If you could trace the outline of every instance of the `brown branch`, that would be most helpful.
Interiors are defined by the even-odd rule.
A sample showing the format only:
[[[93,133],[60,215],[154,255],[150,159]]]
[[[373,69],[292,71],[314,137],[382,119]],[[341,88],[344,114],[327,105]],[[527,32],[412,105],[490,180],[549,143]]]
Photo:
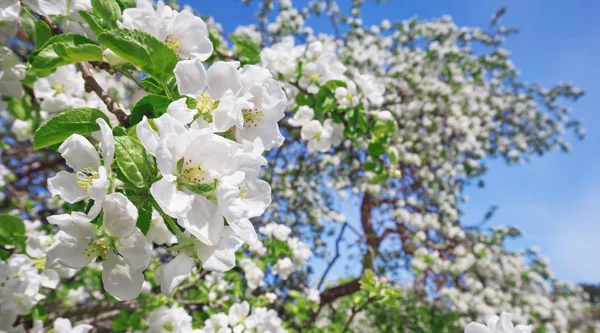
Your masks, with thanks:
[[[361,223],[366,239],[369,254],[365,254],[363,258],[363,263],[364,267],[374,267],[375,265],[376,256],[380,244],[380,240],[375,231],[372,222],[372,217],[371,215],[374,204],[370,194],[367,192],[365,192],[361,205],[360,209],[361,219]]]
[[[109,111],[115,115],[122,126],[126,128],[129,127],[129,117],[123,110],[119,104],[111,98],[105,90],[100,86],[87,66],[84,62],[77,63],[77,65],[81,72],[82,76],[85,81],[85,87],[87,92],[94,91],[107,107]]]
[[[125,128],[129,127],[129,117],[123,110],[119,104],[111,98],[105,90],[100,86],[87,66],[84,62],[77,63],[77,66],[80,70],[85,81],[85,86],[86,92],[94,91],[107,107],[108,111],[114,114],[118,120]],[[52,31],[53,35],[58,35],[64,32],[54,23],[50,17],[46,16],[39,16],[43,21],[48,24]],[[93,65],[111,72],[112,70],[109,65],[101,62],[93,62]]]
[[[320,296],[320,306],[326,305],[332,302],[341,297],[352,294],[360,290],[359,278],[358,278],[351,281],[331,288],[324,291]]]
[[[339,249],[339,245],[342,239],[342,237],[348,224],[348,222],[344,223],[338,236],[336,240],[335,247],[335,255],[329,263],[328,266],[321,277],[321,278],[318,284],[317,289],[320,289],[328,273],[334,264],[340,256]]]

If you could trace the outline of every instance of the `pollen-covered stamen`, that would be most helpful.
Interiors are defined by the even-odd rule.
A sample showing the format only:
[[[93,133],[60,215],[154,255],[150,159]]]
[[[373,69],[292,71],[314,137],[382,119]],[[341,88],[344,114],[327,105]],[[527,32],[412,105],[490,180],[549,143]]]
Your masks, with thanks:
[[[248,193],[248,188],[246,187],[238,187],[239,193],[239,197],[243,199],[247,197]]]
[[[180,39],[175,39],[172,34],[173,33],[169,33],[166,38],[165,43],[171,48],[179,55],[181,55],[182,51],[180,47],[181,43],[182,45],[182,40]]]
[[[104,239],[94,240],[90,240],[86,249],[83,253],[87,259],[96,259],[100,261],[104,261],[109,250],[110,246],[110,241],[109,237]]]
[[[246,109],[242,110],[242,113],[244,121],[244,126],[245,128],[256,127],[261,120],[263,119],[264,115],[264,113],[256,108],[252,108],[254,109]]]
[[[313,73],[309,76],[309,80],[314,83],[318,83],[320,77],[318,73]]]
[[[183,172],[182,176],[183,180],[190,184],[195,185],[205,182],[205,177],[206,171],[201,168],[202,163],[197,164],[193,166],[191,160],[185,160],[184,163]]]
[[[198,96],[197,99],[196,109],[201,113],[205,113],[212,110],[213,109],[215,104],[215,100],[211,98],[209,94],[205,92],[204,93]]]
[[[91,188],[93,179],[97,179],[100,177],[99,176],[98,172],[89,167],[83,169],[83,171],[76,172],[76,176],[78,180],[77,183],[78,186],[84,189],[86,189],[86,193],[88,191],[90,186]]]
[[[63,84],[59,83],[55,83],[52,87],[56,94],[59,94],[64,92],[64,88],[65,88]]]

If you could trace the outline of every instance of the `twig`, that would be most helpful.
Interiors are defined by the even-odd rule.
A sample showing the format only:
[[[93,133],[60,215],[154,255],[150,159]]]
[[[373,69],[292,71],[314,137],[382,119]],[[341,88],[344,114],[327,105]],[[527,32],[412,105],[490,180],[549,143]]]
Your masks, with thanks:
[[[111,98],[105,90],[100,86],[87,66],[84,62],[81,62],[76,65],[80,70],[85,81],[85,87],[87,92],[94,91],[107,107],[108,111],[114,114],[122,125],[127,128],[129,125],[129,117],[123,110],[119,104]],[[54,35],[58,35],[63,33],[61,29],[54,23],[50,17],[46,16],[39,16],[43,21],[48,24],[53,34]],[[110,72],[113,68],[108,67],[100,62],[95,62],[94,65],[100,68],[106,69]]]
[[[329,263],[328,266],[322,275],[317,287],[317,289],[320,289],[328,273],[334,264],[340,256],[339,249],[339,245],[342,239],[345,230],[348,225],[347,221],[346,223],[344,223],[338,236],[336,240],[335,247],[335,255]]]
[[[126,128],[129,127],[129,117],[123,110],[119,104],[111,98],[108,94],[98,83],[95,79],[93,75],[85,63],[81,62],[76,65],[80,70],[85,81],[85,87],[87,92],[93,91],[97,94],[107,107],[109,111],[115,115],[122,126]]]

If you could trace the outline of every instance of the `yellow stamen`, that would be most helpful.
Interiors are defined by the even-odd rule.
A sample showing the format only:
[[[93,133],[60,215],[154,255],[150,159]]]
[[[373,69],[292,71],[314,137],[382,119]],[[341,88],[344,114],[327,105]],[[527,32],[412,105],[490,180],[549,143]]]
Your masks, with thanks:
[[[184,161],[184,168],[182,178],[188,183],[193,185],[197,185],[199,183],[203,183],[205,179],[204,178],[206,171],[201,168],[202,162],[195,165],[191,165],[191,160]]]
[[[203,94],[197,97],[197,103],[196,108],[199,112],[204,113],[210,111],[214,108],[215,100],[211,98],[208,94],[208,93],[204,92]]]
[[[89,191],[89,187],[91,187],[93,179],[97,179],[99,178],[99,174],[91,168],[87,167],[82,171],[77,172],[76,174],[77,180],[78,178],[77,185],[82,188],[87,190],[85,192]]]
[[[257,123],[262,120],[264,116],[264,113],[256,108],[252,109],[246,109],[242,110],[243,117],[244,121],[244,127],[248,128],[251,127],[255,127],[259,124]]]
[[[89,247],[83,252],[87,259],[97,259],[101,261],[105,260],[110,246],[110,240],[106,239],[102,239],[98,240],[92,240],[88,243]]]
[[[63,93],[65,88],[63,84],[59,83],[55,83],[52,87],[56,92],[58,94]]]
[[[180,47],[181,43],[182,45],[182,40],[180,39],[174,39],[172,33],[169,33],[166,38],[165,43],[171,48],[179,55],[181,55],[182,51]]]

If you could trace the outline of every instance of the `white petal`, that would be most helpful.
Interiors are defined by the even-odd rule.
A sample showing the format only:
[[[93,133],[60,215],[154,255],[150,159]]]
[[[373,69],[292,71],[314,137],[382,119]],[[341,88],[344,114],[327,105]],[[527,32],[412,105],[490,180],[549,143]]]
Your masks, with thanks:
[[[164,178],[152,184],[150,191],[162,210],[169,216],[176,218],[185,214],[190,208],[191,203],[194,199],[194,195],[190,195],[177,190],[176,184]]]
[[[99,155],[93,145],[84,137],[77,134],[73,134],[62,143],[58,150],[69,166],[76,171],[81,171],[86,168],[90,168],[95,171],[100,165]]]
[[[254,244],[258,244],[258,237],[255,229],[253,225],[249,219],[242,219],[237,221],[228,221],[229,225],[236,235],[246,242],[249,246],[253,246]]]
[[[54,332],[59,333],[71,332],[72,329],[72,325],[69,319],[62,318],[58,318],[54,321],[53,326]]]
[[[197,16],[194,15],[190,10],[184,9],[174,18],[171,32],[176,40],[181,40],[182,44],[178,48],[182,52],[179,54],[181,58],[197,58],[202,61],[204,61],[210,57],[213,50],[213,46],[209,38],[208,30],[203,20]]]
[[[472,322],[465,327],[464,332],[465,333],[492,333],[488,327],[482,324]]]
[[[193,59],[189,60],[183,60],[178,62],[174,70],[174,72],[178,88],[180,94],[190,96],[188,97],[196,98],[202,94],[206,89],[206,71],[200,59]]]
[[[242,127],[244,123],[242,109],[252,108],[253,104],[243,99],[236,99],[236,97],[231,90],[227,90],[222,96],[217,108],[211,111],[216,132],[222,132],[233,126]]]
[[[159,137],[157,133],[152,129],[145,115],[142,120],[136,125],[136,132],[138,137],[142,144],[150,154],[155,155],[158,143]]]
[[[55,289],[60,281],[60,277],[57,271],[53,269],[44,269],[41,275],[41,285],[46,288]]]
[[[187,131],[185,125],[178,121],[167,113],[166,113],[157,118],[154,119],[154,123],[157,127],[159,133],[161,137],[171,134],[175,136],[179,136],[182,132],[183,133]]]
[[[112,164],[115,150],[115,144],[113,136],[111,127],[107,124],[105,120],[99,117],[96,121],[100,127],[101,132],[102,136],[102,139],[100,143],[100,148],[104,161],[104,165],[109,171]]]
[[[171,175],[175,172],[176,162],[177,164],[176,157],[173,153],[176,149],[177,141],[177,137],[171,134],[167,134],[169,135],[161,136],[156,151],[156,160],[157,166],[160,172],[164,177],[168,177],[171,181],[175,179],[175,176]]]
[[[189,109],[187,106],[187,98],[181,98],[169,104],[167,109],[167,113],[177,120],[183,124],[188,124],[193,121],[194,117],[198,110],[193,109]]]
[[[135,299],[140,293],[144,281],[144,277],[141,270],[136,269],[125,260],[111,251],[107,255],[106,260],[103,264],[102,280],[105,290],[119,301]]]
[[[49,216],[47,219],[50,224],[57,225],[64,232],[73,237],[78,238],[87,238],[95,236],[97,231],[94,225],[90,223],[90,219],[85,215],[76,211],[71,214],[64,214]]]
[[[124,238],[130,235],[136,227],[136,222],[138,218],[138,211],[134,204],[126,197],[120,193],[113,193],[106,196],[103,206],[104,211],[103,224],[105,230],[108,235]]]
[[[0,11],[0,20],[9,21],[15,21],[19,18],[20,14],[21,7],[20,2],[19,0],[8,0],[1,6]]]
[[[67,0],[23,0],[36,14],[45,15],[57,15],[66,14],[67,4]]]
[[[106,195],[109,185],[109,181],[106,168],[104,166],[100,166],[97,170],[98,178],[92,179],[92,186],[88,189],[89,197],[97,201],[103,201]]]
[[[47,183],[48,189],[53,196],[59,195],[64,201],[70,203],[74,203],[82,200],[87,198],[88,196],[86,189],[78,186],[77,183],[78,180],[75,174],[64,171],[60,171],[53,177],[49,178]]]
[[[224,93],[228,90],[232,90],[233,94],[237,95],[242,87],[238,70],[237,69],[237,63],[233,62],[225,62],[220,61],[213,63],[206,73],[207,91],[210,96],[215,100],[220,100]]]
[[[46,268],[65,267],[75,268],[77,269],[85,266],[95,258],[87,258],[83,253],[86,249],[88,247],[89,239],[80,238],[78,239],[70,236],[62,231],[59,231],[55,236],[55,242],[50,246],[46,252]]]
[[[182,281],[186,279],[189,274],[195,266],[194,260],[183,253],[180,253],[172,260],[164,266],[161,273],[156,282],[161,286],[161,292],[166,295],[171,295],[174,290]]]
[[[202,244],[198,244],[196,248],[199,259],[202,261],[204,269],[218,272],[225,272],[235,267],[235,252],[241,247],[243,243],[242,239],[238,238],[230,227],[224,227],[219,243],[215,246],[209,246]]]
[[[186,216],[178,219],[178,224],[188,231],[202,242],[210,246],[217,244],[219,240],[221,232],[224,226],[224,220],[217,206],[212,202],[203,196],[197,195],[191,205],[191,209],[187,212]]]
[[[147,268],[150,262],[152,252],[152,248],[150,243],[141,231],[137,227],[128,237],[120,239],[116,244],[117,251],[136,269],[143,270]]]

